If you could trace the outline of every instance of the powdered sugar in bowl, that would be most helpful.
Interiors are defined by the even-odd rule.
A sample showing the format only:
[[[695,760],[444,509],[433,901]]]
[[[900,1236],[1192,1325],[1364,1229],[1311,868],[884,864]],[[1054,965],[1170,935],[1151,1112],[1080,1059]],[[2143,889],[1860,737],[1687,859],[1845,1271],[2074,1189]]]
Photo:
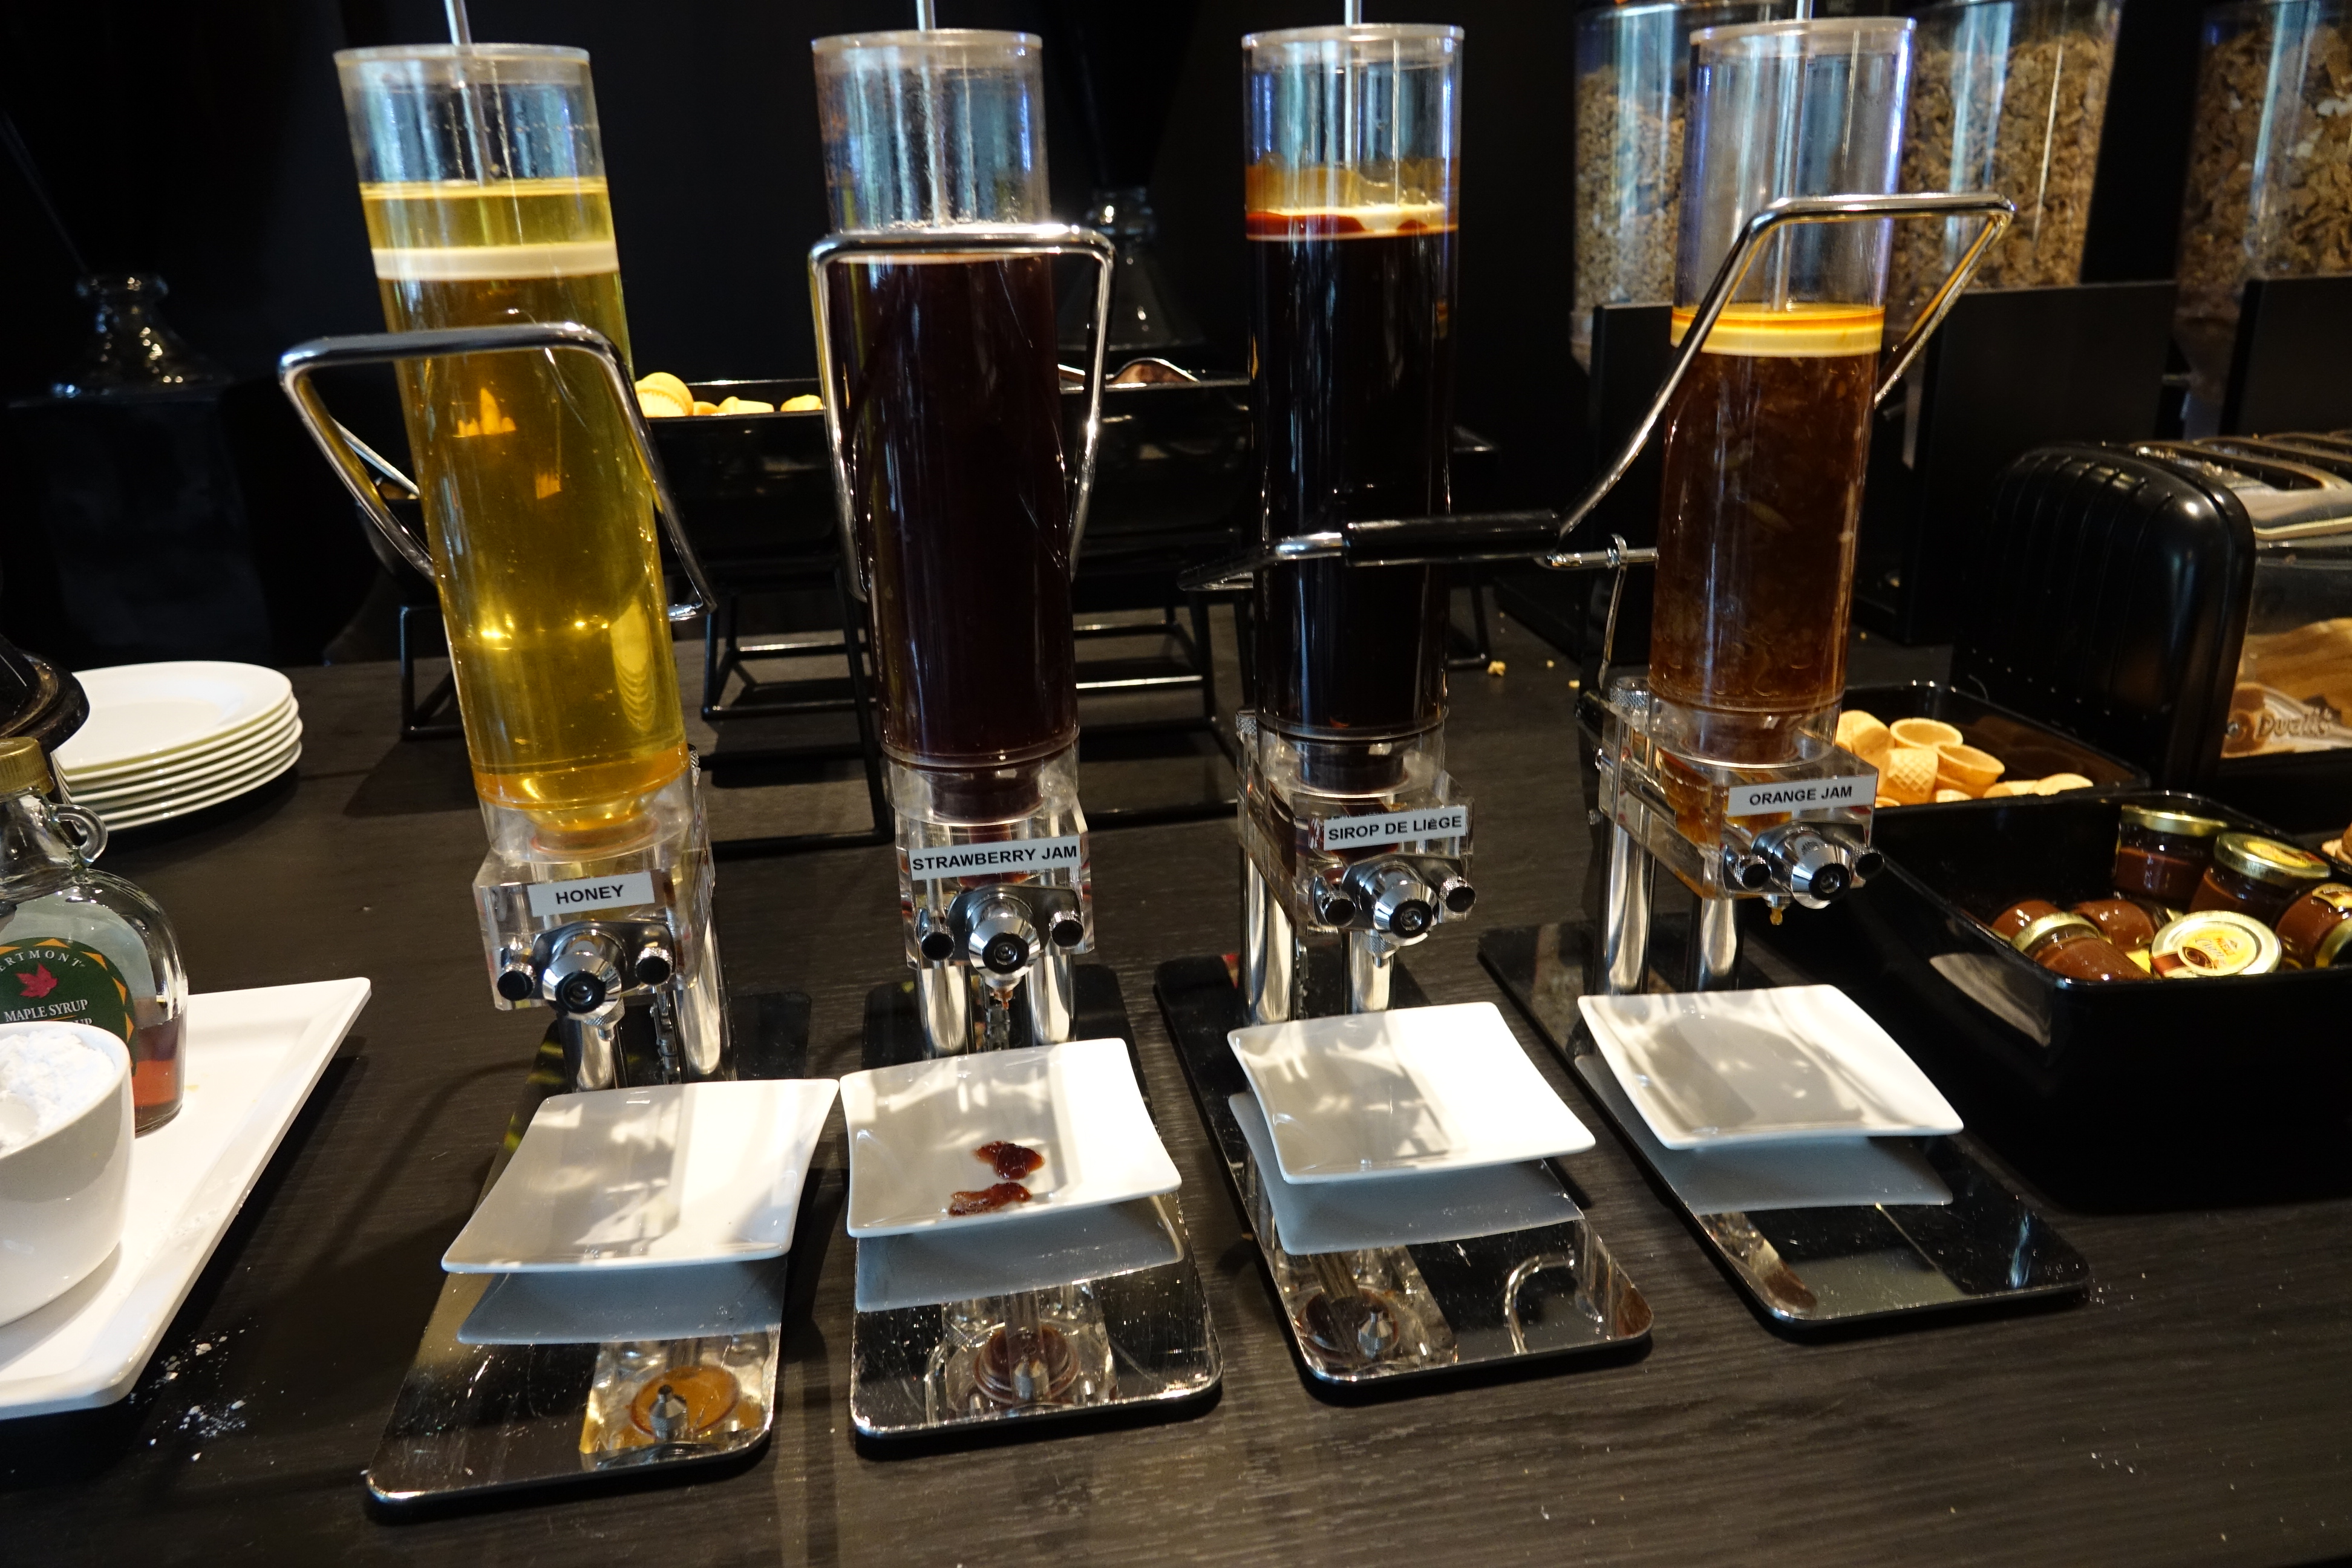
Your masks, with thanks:
[[[45,1305],[70,1289],[107,1258],[122,1234],[133,1132],[130,1058],[121,1040],[100,1028],[47,1021],[0,1026],[0,1323],[11,1321]]]

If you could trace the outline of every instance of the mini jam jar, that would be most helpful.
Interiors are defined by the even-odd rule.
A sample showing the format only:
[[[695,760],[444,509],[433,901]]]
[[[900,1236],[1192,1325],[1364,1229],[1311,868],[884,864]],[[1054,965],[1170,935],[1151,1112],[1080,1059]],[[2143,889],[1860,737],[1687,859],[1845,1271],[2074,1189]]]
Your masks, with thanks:
[[[2043,968],[2064,978],[2084,981],[2145,980],[2148,978],[2128,956],[2105,939],[2093,921],[2080,915],[2063,911],[2039,917],[2010,939],[2014,949]]]
[[[2295,900],[2276,921],[2275,929],[2286,960],[2301,968],[2352,967],[2352,886],[2331,882],[2316,887]]]
[[[2229,828],[2224,821],[2158,806],[2127,804],[2123,805],[2112,879],[2113,889],[2126,897],[2145,898],[2178,910],[2188,906],[2211,858],[2214,841]]]
[[[2236,910],[2218,910],[2186,913],[2159,931],[2150,950],[2153,973],[2162,980],[2216,978],[2272,973],[2280,967],[2283,948],[2274,931],[2258,920]]]
[[[2003,910],[1990,922],[1990,930],[2004,941],[2013,942],[2018,934],[2037,920],[2062,912],[2055,905],[2046,900],[2029,898]]]
[[[2085,900],[2073,906],[2071,911],[2091,921],[2113,945],[2128,954],[2147,952],[2164,920],[2151,914],[2147,905],[2126,897]]]
[[[2299,896],[2327,881],[2331,868],[2323,858],[2292,845],[2250,834],[2227,831],[2213,839],[2211,862],[2206,868],[2188,906],[2189,911],[2233,910],[2271,926]]]

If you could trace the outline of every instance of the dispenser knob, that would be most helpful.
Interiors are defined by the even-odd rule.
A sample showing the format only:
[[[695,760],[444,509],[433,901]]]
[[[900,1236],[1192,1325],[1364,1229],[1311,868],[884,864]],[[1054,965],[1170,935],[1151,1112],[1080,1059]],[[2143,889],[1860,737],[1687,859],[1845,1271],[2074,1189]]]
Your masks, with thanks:
[[[1328,883],[1318,881],[1312,885],[1311,900],[1317,917],[1328,925],[1343,928],[1352,925],[1358,917],[1358,906],[1355,899],[1344,889]]]
[[[1085,942],[1087,932],[1083,921],[1076,915],[1065,913],[1053,922],[1050,933],[1053,943],[1057,947],[1066,949],[1076,948]]]
[[[955,955],[957,942],[953,931],[926,909],[918,912],[918,948],[924,959],[935,963],[946,963]]]
[[[1477,895],[1475,887],[1465,878],[1457,875],[1447,879],[1439,889],[1440,900],[1448,911],[1456,915],[1467,915],[1475,906]]]
[[[982,905],[974,917],[965,947],[974,960],[993,973],[1003,975],[1015,975],[1031,964],[1037,944],[1037,934],[1024,910],[1011,899],[995,898]]]
[[[499,997],[510,1003],[520,1003],[529,1000],[536,986],[528,953],[509,951],[502,955],[500,971],[494,979],[494,989]]]
[[[671,952],[666,944],[656,942],[648,942],[639,951],[632,968],[637,983],[648,986],[660,986],[670,979],[675,970],[675,963]]]

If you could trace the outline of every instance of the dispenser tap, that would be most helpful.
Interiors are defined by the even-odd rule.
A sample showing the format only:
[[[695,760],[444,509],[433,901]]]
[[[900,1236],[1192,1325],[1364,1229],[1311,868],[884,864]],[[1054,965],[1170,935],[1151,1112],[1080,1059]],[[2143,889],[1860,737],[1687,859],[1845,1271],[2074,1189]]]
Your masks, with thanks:
[[[580,927],[563,933],[555,944],[540,974],[541,997],[562,1015],[594,1015],[602,1012],[625,990],[620,965],[624,957],[620,945],[609,932],[592,927]]]
[[[1756,853],[1776,880],[1799,898],[1826,903],[1842,896],[1855,880],[1854,850],[1814,824],[1792,821],[1761,834],[1756,839]]]
[[[986,900],[974,910],[964,946],[971,960],[997,975],[1016,976],[1029,966],[1037,952],[1038,934],[1024,908],[1013,899],[1000,896]]]
[[[1396,942],[1412,942],[1426,935],[1437,919],[1437,895],[1416,869],[1402,860],[1388,859],[1363,863],[1350,869],[1344,881],[1360,907],[1369,910],[1370,929]]]

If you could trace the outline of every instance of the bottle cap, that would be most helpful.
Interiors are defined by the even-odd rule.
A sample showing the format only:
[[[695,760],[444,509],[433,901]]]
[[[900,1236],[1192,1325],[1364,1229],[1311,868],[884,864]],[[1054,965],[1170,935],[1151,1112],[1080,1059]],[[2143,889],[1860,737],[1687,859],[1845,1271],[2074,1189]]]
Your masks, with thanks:
[[[2193,910],[2158,931],[2150,950],[2153,971],[2160,978],[2211,978],[2271,973],[2280,967],[2283,948],[2272,929],[2253,918],[2234,910]]]
[[[2172,837],[2210,837],[2227,831],[2227,823],[2217,819],[2156,806],[2126,804],[2120,808],[2125,826],[2135,826]]]
[[[2218,866],[2271,887],[2303,890],[2327,879],[2330,869],[2327,862],[2316,855],[2292,845],[2250,834],[2222,833],[2215,841],[2214,863]]]
[[[28,792],[47,793],[52,784],[50,767],[38,741],[31,737],[20,736],[0,739],[0,795],[17,795]]]

